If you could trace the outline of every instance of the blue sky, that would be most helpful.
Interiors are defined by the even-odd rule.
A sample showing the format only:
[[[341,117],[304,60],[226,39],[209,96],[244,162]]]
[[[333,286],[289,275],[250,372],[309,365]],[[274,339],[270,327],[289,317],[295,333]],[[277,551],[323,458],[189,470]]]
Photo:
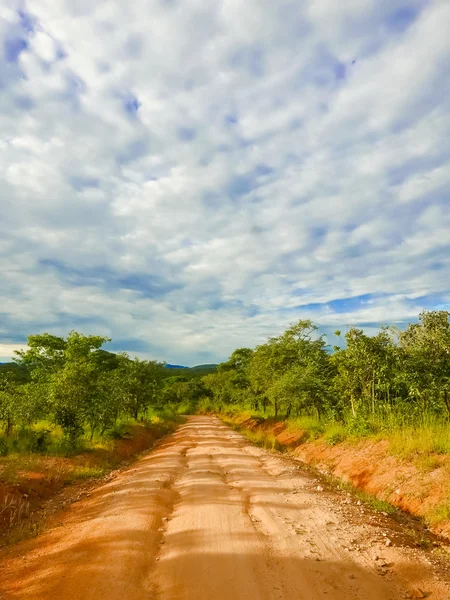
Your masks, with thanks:
[[[312,318],[326,334],[353,324],[375,332],[381,323],[412,321],[423,308],[450,308],[450,3],[446,0],[316,0],[309,2],[285,0],[132,0],[61,0],[5,1],[0,7],[0,360],[7,360],[28,334],[44,331],[65,335],[71,328],[114,338],[113,349],[188,365],[225,359],[235,347],[258,344],[300,318]]]

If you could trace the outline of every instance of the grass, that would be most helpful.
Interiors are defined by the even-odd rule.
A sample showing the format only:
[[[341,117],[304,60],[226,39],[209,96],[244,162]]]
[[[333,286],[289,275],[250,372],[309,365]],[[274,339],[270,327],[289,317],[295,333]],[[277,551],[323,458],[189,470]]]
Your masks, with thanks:
[[[332,483],[333,487],[350,493],[360,500],[361,502],[377,511],[391,515],[396,514],[400,511],[396,508],[388,502],[381,499],[373,495],[363,491],[355,487],[354,486],[336,478],[326,478]]]
[[[422,420],[421,424],[413,425],[392,419],[386,424],[348,418],[345,422],[325,421],[309,416],[290,418],[285,421],[286,431],[293,434],[301,432],[306,435],[299,436],[299,446],[303,441],[316,444],[325,443],[330,446],[345,443],[347,447],[343,452],[353,452],[349,445],[357,443],[364,439],[374,442],[384,441],[385,445],[379,449],[382,455],[386,452],[400,459],[398,464],[401,471],[403,461],[417,468],[417,477],[415,484],[419,483],[420,493],[413,484],[412,491],[408,492],[408,482],[403,492],[403,499],[407,502],[409,492],[413,501],[411,505],[413,513],[416,509],[417,499],[427,503],[426,511],[420,513],[420,520],[429,528],[447,527],[450,522],[450,487],[446,497],[446,475],[450,470],[450,464],[446,457],[450,455],[450,424],[429,417]],[[253,426],[250,430],[246,428],[252,418],[261,423],[259,414],[247,410],[231,414],[224,419],[233,425],[249,439],[259,446],[272,449],[279,449],[280,444],[272,432],[270,423],[275,424],[273,416],[267,426]],[[391,515],[402,512],[382,498],[387,496],[389,489],[382,490],[379,497],[363,491],[332,476],[324,476],[333,487],[349,492],[363,503],[380,512]],[[421,478],[441,468],[440,473],[434,479],[426,478],[427,486],[420,484]],[[430,540],[424,539],[423,544],[428,544]],[[436,493],[430,496],[430,488]]]
[[[418,455],[425,456],[434,454],[441,455],[450,455],[450,426],[446,424],[436,424],[432,425],[426,425],[419,427],[407,427],[396,429],[390,432],[384,437],[388,439],[390,443],[390,450],[392,454],[400,456],[403,458],[410,459]]]
[[[256,445],[267,449],[281,452],[287,450],[277,439],[275,435],[266,432],[260,431],[254,431],[243,429],[239,431],[250,441]]]
[[[0,480],[3,485],[0,489],[0,529],[1,541],[16,541],[40,531],[42,524],[37,509],[43,506],[44,501],[56,495],[64,486],[102,478],[109,472],[140,453],[149,449],[156,439],[174,429],[175,425],[183,420],[171,411],[153,412],[148,415],[145,423],[137,423],[133,421],[119,422],[103,436],[95,435],[91,438],[89,434],[81,437],[76,448],[70,447],[59,428],[53,427],[48,423],[42,422],[31,428],[16,430],[9,438],[1,437],[7,450],[0,455]],[[36,447],[36,439],[41,440]],[[41,435],[45,431],[43,442]]]
[[[426,521],[428,525],[434,525],[441,522],[450,520],[450,498],[449,501],[440,504],[435,507],[427,514]]]
[[[306,432],[305,441],[323,440],[330,445],[335,445],[345,441],[351,444],[356,443],[362,439],[385,440],[389,442],[389,450],[391,454],[408,460],[421,459],[417,465],[425,471],[429,471],[440,466],[436,455],[450,455],[450,424],[431,415],[424,415],[419,424],[415,425],[408,423],[404,415],[396,416],[391,415],[385,420],[378,418],[361,416],[356,418],[351,415],[345,415],[342,421],[320,419],[312,416],[304,416],[292,417],[284,420],[287,430],[293,433],[300,431]],[[236,415],[240,418],[274,419],[272,414],[264,415],[262,411],[255,411],[235,406],[227,409],[226,415],[232,420]]]
[[[108,471],[107,466],[76,466],[70,474],[69,480],[76,481],[94,478],[100,478],[104,476]]]

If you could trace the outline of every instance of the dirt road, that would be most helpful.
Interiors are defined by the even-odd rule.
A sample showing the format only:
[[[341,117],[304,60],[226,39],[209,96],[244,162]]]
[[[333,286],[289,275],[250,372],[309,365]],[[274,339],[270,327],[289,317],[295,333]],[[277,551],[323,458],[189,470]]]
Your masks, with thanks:
[[[127,600],[294,600],[344,599],[391,600],[430,596],[436,600],[450,597],[449,589],[441,575],[437,577],[427,555],[400,547],[383,536],[384,532],[365,508],[353,507],[355,514],[349,523],[350,501],[334,492],[325,492],[312,475],[299,468],[293,460],[275,456],[253,446],[214,417],[191,417],[176,433],[168,437],[152,452],[116,478],[96,489],[89,497],[75,504],[61,516],[60,523],[36,539],[22,543],[0,554],[0,599]]]

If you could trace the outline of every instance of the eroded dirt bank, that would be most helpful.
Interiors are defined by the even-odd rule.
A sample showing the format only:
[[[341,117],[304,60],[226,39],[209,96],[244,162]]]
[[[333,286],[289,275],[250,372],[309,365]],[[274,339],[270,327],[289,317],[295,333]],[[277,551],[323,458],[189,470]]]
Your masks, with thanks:
[[[244,431],[255,432],[276,440],[278,447],[287,449],[296,457],[305,463],[313,466],[321,472],[352,484],[356,488],[372,495],[415,516],[423,517],[433,532],[450,540],[450,521],[446,511],[439,511],[440,507],[449,506],[450,456],[434,454],[427,457],[427,464],[420,463],[420,456],[415,460],[392,455],[389,450],[389,441],[382,440],[363,439],[356,443],[344,442],[331,445],[321,438],[312,442],[305,439],[306,432],[300,430],[292,431],[282,421],[260,420],[243,415],[225,419]],[[442,518],[436,518],[442,512]]]
[[[133,425],[126,427],[126,437],[114,441],[107,447],[96,448],[69,458],[36,454],[0,457],[0,547],[12,542],[29,537],[43,529],[52,515],[66,505],[87,492],[93,485],[98,485],[98,478],[104,477],[114,469],[120,468],[141,453],[150,449],[157,440],[177,426],[174,421],[147,426]]]
[[[287,458],[274,456],[254,446],[214,417],[192,417],[152,452],[114,480],[97,489],[90,497],[72,506],[60,519],[59,524],[38,538],[0,552],[0,599],[82,599],[231,600],[265,599],[294,600],[343,599],[390,600],[406,597],[449,599],[450,592],[445,571],[429,562],[429,553],[403,547],[401,537],[390,539],[388,522],[380,522],[365,508],[351,505],[345,496],[324,490],[313,477]]]

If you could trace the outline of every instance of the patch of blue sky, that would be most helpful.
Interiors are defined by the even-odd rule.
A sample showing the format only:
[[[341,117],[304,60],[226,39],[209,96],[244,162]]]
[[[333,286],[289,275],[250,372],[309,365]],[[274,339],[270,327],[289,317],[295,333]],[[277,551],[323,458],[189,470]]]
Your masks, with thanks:
[[[228,113],[224,118],[224,123],[229,126],[233,126],[237,124],[238,122],[238,118],[236,113],[232,112],[230,113]]]
[[[78,191],[82,191],[87,188],[100,188],[100,180],[96,178],[91,177],[77,176],[71,176],[68,180],[72,188]]]
[[[35,31],[36,23],[36,19],[29,13],[23,10],[19,10],[17,14],[18,14],[22,28],[28,33],[31,33]]]
[[[146,137],[142,137],[134,140],[128,143],[116,157],[117,162],[120,164],[129,164],[142,157],[148,153],[150,148],[150,140]]]
[[[137,97],[132,94],[130,94],[130,95],[123,99],[123,107],[125,111],[127,114],[132,116],[136,115],[141,105],[141,104]]]
[[[115,272],[107,267],[74,268],[60,261],[51,259],[44,259],[39,261],[40,266],[45,268],[54,270],[71,285],[79,287],[88,287],[94,285],[102,288],[108,291],[115,290],[133,290],[148,298],[156,298],[161,297],[179,288],[180,284],[173,283],[160,277],[147,274],[129,274],[125,275]]]
[[[196,132],[194,128],[190,127],[179,127],[177,131],[178,139],[179,137],[180,141],[186,142],[193,141],[196,137]]]
[[[60,45],[58,45],[58,46],[55,53],[55,62],[62,60],[64,60],[68,55],[64,48]]]
[[[449,295],[445,296],[441,294],[426,294],[421,296],[413,298],[407,299],[406,301],[410,306],[419,307],[424,307],[428,309],[439,310],[439,306],[449,306]]]
[[[105,347],[105,349],[112,352],[118,352],[123,351],[131,353],[132,352],[148,352],[151,348],[151,343],[145,340],[134,338],[120,338],[118,339],[114,339],[109,343]]]
[[[402,32],[409,28],[411,25],[417,18],[421,11],[421,7],[417,5],[413,6],[412,2],[405,2],[404,5],[396,9],[388,15],[385,22],[388,29],[394,32]]]
[[[12,63],[16,63],[20,56],[20,54],[28,48],[28,41],[22,37],[8,37],[4,42],[4,55],[7,62]]]
[[[30,96],[22,95],[14,98],[14,102],[15,106],[21,110],[26,111],[32,110],[34,108],[35,104],[33,100]]]
[[[239,69],[246,70],[252,77],[259,78],[263,76],[265,72],[265,57],[263,48],[257,45],[245,46],[239,48],[232,53],[230,60],[230,66],[234,69]]]
[[[246,174],[248,175],[241,175],[235,176],[230,179],[226,187],[226,191],[228,195],[234,198],[244,196],[252,191],[257,185],[256,181],[252,175]]]
[[[340,62],[336,62],[333,68],[334,73],[336,81],[340,82],[341,81],[345,80],[347,72],[347,68],[346,65]]]
[[[330,309],[335,313],[339,314],[342,313],[352,312],[367,306],[372,301],[383,298],[388,296],[388,294],[364,294],[351,297],[342,298],[338,298],[330,301],[318,303],[306,303],[283,309],[283,311],[293,312],[301,309],[307,311],[315,311],[323,309]],[[295,290],[292,295],[306,295],[306,293],[301,290]]]
[[[258,164],[255,168],[255,175],[258,176],[267,176],[273,173],[273,168],[265,164],[261,163],[262,164]]]

